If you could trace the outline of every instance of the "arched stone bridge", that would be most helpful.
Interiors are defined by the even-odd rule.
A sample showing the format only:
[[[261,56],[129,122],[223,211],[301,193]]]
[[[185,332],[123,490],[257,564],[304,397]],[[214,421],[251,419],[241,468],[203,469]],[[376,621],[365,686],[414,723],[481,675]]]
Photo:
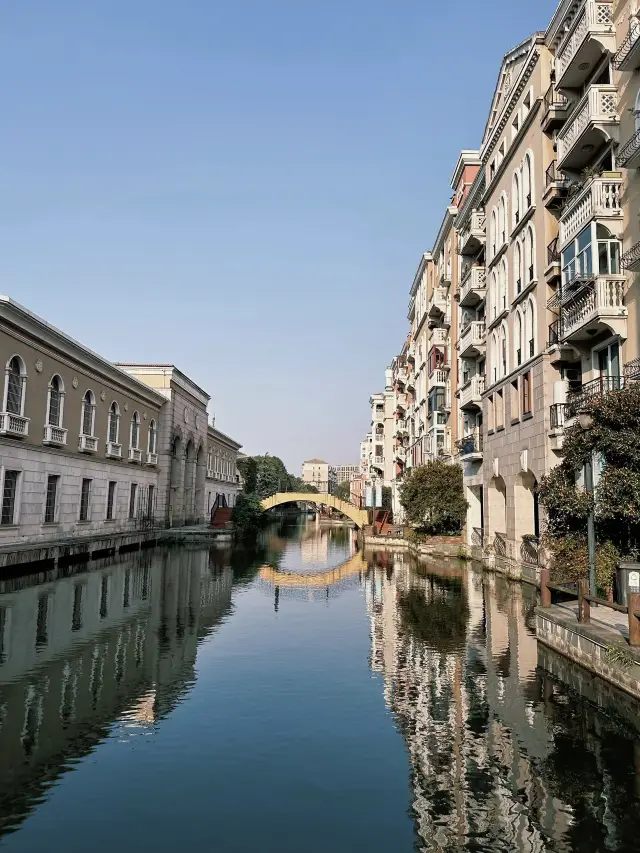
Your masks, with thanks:
[[[332,495],[324,493],[300,493],[286,492],[272,495],[262,501],[262,508],[266,511],[282,504],[292,502],[301,502],[327,505],[339,511],[352,520],[358,528],[364,528],[368,523],[368,515],[366,510],[360,509],[348,502],[343,501]]]

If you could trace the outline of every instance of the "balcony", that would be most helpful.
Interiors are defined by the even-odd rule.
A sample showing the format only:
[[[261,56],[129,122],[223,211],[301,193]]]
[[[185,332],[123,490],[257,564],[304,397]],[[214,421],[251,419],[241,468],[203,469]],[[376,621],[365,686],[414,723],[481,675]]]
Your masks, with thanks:
[[[640,129],[637,129],[627,142],[622,145],[616,155],[616,161],[619,166],[629,169],[634,169],[640,167]]]
[[[486,223],[486,217],[484,211],[477,210],[473,210],[470,215],[469,220],[459,234],[459,253],[462,255],[476,255],[486,243],[486,235],[485,231]]]
[[[447,329],[439,327],[432,330],[430,337],[430,342],[431,346],[447,346],[449,338],[449,333]]]
[[[406,393],[396,393],[396,403],[397,407],[402,409],[406,409],[408,402],[408,397]]]
[[[559,250],[559,238],[555,237],[547,246],[547,264],[545,270],[545,279],[547,283],[551,285],[557,283],[561,275],[561,258]]]
[[[543,201],[546,208],[551,211],[556,211],[561,210],[565,202],[567,196],[569,184],[562,174],[558,171],[556,162],[554,159],[547,169],[545,175],[545,189],[543,193]]]
[[[555,320],[549,327],[549,334],[547,348],[550,358],[550,363],[555,366],[561,362],[574,362],[580,360],[580,355],[578,351],[568,343],[564,343],[561,337],[562,333],[562,324],[561,320]]]
[[[374,456],[372,459],[372,464],[377,467],[378,466],[383,466],[384,464],[384,457],[382,456]]]
[[[122,448],[121,444],[115,442],[107,441],[106,446],[106,457],[114,459],[122,459]]]
[[[0,435],[18,438],[23,438],[28,436],[29,419],[20,415],[7,412],[2,412],[0,415]]]
[[[593,275],[576,278],[565,284],[549,302],[549,308],[560,310],[560,319],[557,330],[559,343],[567,342],[572,343],[592,339],[594,335],[606,332],[611,334],[618,335],[624,340],[627,336],[627,309],[624,304],[626,281],[625,275]]]
[[[618,94],[616,85],[590,85],[565,125],[558,133],[557,142],[557,155],[559,169],[579,171],[592,162],[595,152],[610,140],[618,141],[619,133],[619,117],[617,111]]]
[[[568,407],[566,403],[551,404],[550,411],[550,429],[549,436],[551,449],[556,452],[560,452],[564,446],[565,429],[565,425],[570,419]]]
[[[634,272],[640,269],[640,242],[637,243],[623,255],[620,262],[623,269]]]
[[[79,452],[91,454],[98,452],[98,438],[94,436],[84,435],[80,435],[79,438],[78,448]]]
[[[478,461],[483,459],[483,441],[481,433],[475,432],[463,438],[456,442],[456,448],[461,461]]]
[[[446,287],[439,286],[434,289],[429,301],[429,305],[428,316],[433,318],[446,313],[448,309],[448,292]]]
[[[478,356],[483,355],[486,349],[486,325],[484,321],[472,321],[460,330],[459,347],[460,358],[474,358]]]
[[[485,299],[486,293],[486,270],[484,266],[472,266],[468,270],[460,285],[459,294],[459,303],[461,307],[474,307]]]
[[[551,84],[544,97],[543,106],[543,113],[541,123],[543,132],[548,133],[558,129],[566,121],[572,106],[568,98],[564,95],[560,93],[555,85]]]
[[[146,457],[146,465],[152,467],[157,466],[158,462],[158,457],[157,453],[147,452]]]
[[[577,88],[582,86],[590,73],[607,52],[616,52],[616,35],[613,23],[613,2],[596,2],[596,0],[586,0],[565,23],[567,29],[562,41],[556,50],[555,59],[558,88]]]
[[[593,220],[601,221],[613,234],[620,234],[623,222],[621,205],[622,187],[622,176],[615,173],[610,173],[609,177],[599,176],[588,179],[582,187],[566,203],[560,221],[559,235],[560,239],[560,251],[569,242],[588,224]]]
[[[627,71],[631,72],[640,69],[640,21],[636,18],[632,17],[627,35],[615,55],[613,63],[615,68],[619,71]]]
[[[46,424],[44,428],[44,433],[43,444],[48,445],[61,447],[67,445],[67,430],[58,426],[50,424]]]
[[[593,399],[609,393],[621,390],[626,386],[626,378],[622,376],[600,376],[594,380],[583,385],[579,390],[570,392],[568,396],[564,414],[566,419],[572,418],[576,417],[580,410]]]
[[[407,423],[405,419],[399,419],[396,424],[396,428],[395,435],[398,436],[403,436],[408,432]]]
[[[485,377],[476,375],[466,382],[460,389],[459,393],[460,409],[468,409],[479,408],[481,404],[482,395],[485,389]]]
[[[130,462],[137,464],[141,464],[142,460],[142,452],[139,448],[131,447],[130,446],[128,458]]]
[[[448,380],[448,371],[441,368],[437,368],[430,374],[429,383],[429,388],[438,387],[446,387]]]

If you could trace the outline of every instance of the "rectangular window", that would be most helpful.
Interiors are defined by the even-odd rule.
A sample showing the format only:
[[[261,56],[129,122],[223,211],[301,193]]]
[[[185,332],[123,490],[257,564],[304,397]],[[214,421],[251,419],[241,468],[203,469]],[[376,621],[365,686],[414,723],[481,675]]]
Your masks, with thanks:
[[[518,381],[514,380],[511,384],[510,405],[510,416],[512,420],[517,420],[520,415],[519,404]]]
[[[531,373],[522,374],[521,381],[521,394],[522,414],[530,414],[532,409],[531,402]]]
[[[106,520],[113,520],[115,516],[114,512],[115,508],[115,499],[117,483],[114,481],[109,481],[108,486],[107,500],[106,515]]]
[[[54,523],[56,519],[56,514],[57,498],[59,479],[59,475],[49,475],[47,479],[47,485],[45,506],[44,523]]]
[[[504,427],[504,398],[503,391],[501,390],[496,393],[496,429],[500,429]]]
[[[130,488],[129,511],[129,519],[135,518],[137,491],[138,487],[136,483],[132,483]]]
[[[80,510],[79,521],[85,521],[89,520],[90,508],[90,498],[92,481],[91,479],[83,478],[81,487]]]
[[[5,470],[2,503],[2,509],[0,521],[2,525],[11,525],[15,524],[16,517],[18,480],[20,472],[11,470]]]
[[[494,398],[492,394],[488,399],[487,422],[489,431],[493,431],[495,428]]]
[[[148,518],[151,519],[155,517],[155,489],[154,485],[149,485],[148,490],[147,513]]]

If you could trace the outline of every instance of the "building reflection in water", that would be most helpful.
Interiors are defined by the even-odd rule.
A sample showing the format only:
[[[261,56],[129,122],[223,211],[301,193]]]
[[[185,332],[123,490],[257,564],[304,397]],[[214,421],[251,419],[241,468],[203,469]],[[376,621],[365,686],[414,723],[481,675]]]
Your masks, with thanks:
[[[476,573],[456,564],[416,567],[408,557],[375,554],[364,582],[372,638],[371,667],[383,676],[385,699],[407,744],[412,766],[413,807],[418,849],[428,851],[555,851],[638,850],[637,811],[640,791],[639,710],[626,715],[625,722],[565,688],[539,668],[533,618],[535,590],[494,576]]]
[[[15,827],[42,798],[44,790],[109,733],[113,721],[120,720],[123,733],[133,734],[152,726],[166,715],[193,682],[197,645],[230,611],[233,570],[223,566],[223,554],[183,550],[144,552],[128,560],[110,562],[65,578],[23,578],[2,583],[0,608],[0,835]]]

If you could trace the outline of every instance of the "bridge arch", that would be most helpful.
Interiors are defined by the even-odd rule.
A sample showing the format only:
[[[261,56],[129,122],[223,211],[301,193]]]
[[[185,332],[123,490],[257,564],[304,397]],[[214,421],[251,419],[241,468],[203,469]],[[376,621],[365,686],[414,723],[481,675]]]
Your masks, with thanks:
[[[292,502],[302,502],[327,505],[339,511],[352,520],[358,529],[364,528],[368,523],[368,516],[367,511],[358,508],[352,504],[341,500],[333,495],[322,493],[277,493],[261,501],[262,509],[266,511],[282,504]]]

